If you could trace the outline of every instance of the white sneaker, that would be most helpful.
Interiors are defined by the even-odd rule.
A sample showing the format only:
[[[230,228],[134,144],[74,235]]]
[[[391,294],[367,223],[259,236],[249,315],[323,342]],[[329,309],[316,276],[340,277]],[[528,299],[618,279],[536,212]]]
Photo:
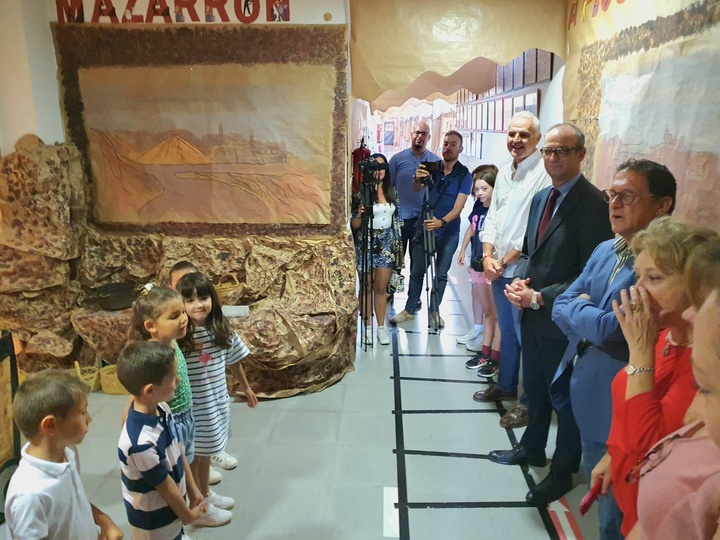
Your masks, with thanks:
[[[483,339],[484,337],[482,333],[475,338],[467,342],[465,346],[467,350],[471,351],[478,352],[482,350]]]
[[[377,329],[377,336],[378,342],[382,345],[390,345],[390,337],[388,332],[385,326],[379,326]]]
[[[227,470],[231,470],[237,467],[238,463],[237,459],[226,452],[224,450],[218,454],[212,456],[212,462],[217,465]]]
[[[209,504],[207,505],[212,505],[220,509],[227,510],[232,509],[235,503],[233,498],[225,496],[220,495],[211,490],[209,496],[204,499]]]
[[[225,525],[231,521],[232,517],[232,512],[218,508],[211,504],[207,504],[207,511],[203,516],[192,523],[195,527],[217,527]]]
[[[477,338],[483,334],[483,329],[482,327],[477,331],[474,326],[469,332],[463,335],[455,338],[458,344],[465,344]]]
[[[223,478],[222,474],[216,469],[215,468],[211,466],[210,468],[209,477],[209,484],[211,485],[215,485],[219,483]]]

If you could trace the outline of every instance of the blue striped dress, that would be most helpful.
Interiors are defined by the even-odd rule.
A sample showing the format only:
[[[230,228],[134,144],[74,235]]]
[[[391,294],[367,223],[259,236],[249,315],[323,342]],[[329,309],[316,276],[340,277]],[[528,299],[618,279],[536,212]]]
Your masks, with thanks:
[[[195,422],[195,454],[202,456],[213,456],[225,450],[229,436],[230,424],[230,402],[225,375],[225,366],[237,363],[249,354],[249,349],[236,333],[232,335],[230,348],[222,350],[213,344],[211,334],[203,327],[197,327],[193,335],[196,350],[185,354],[192,393],[193,411]]]

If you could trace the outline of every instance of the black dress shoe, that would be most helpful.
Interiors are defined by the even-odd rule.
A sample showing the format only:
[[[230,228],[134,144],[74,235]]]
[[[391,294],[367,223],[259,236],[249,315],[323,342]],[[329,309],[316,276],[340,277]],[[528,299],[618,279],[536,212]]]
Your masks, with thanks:
[[[517,446],[511,450],[494,450],[489,453],[489,459],[493,462],[505,465],[511,465],[526,464],[537,467],[544,467],[546,464],[546,457],[544,451],[532,450],[526,448],[522,446]]]
[[[558,473],[551,470],[547,477],[527,493],[526,500],[530,505],[537,506],[544,506],[558,499],[567,493],[572,489],[572,475],[568,473]]]
[[[517,395],[504,390],[498,385],[491,385],[485,390],[474,392],[473,398],[475,401],[482,402],[493,402],[497,400],[505,400],[512,401],[517,399]]]

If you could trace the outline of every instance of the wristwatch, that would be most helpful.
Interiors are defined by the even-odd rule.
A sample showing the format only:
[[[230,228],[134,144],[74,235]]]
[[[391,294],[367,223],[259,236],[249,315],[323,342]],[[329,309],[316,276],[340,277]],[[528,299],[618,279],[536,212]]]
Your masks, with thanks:
[[[530,301],[529,307],[534,310],[539,310],[540,306],[537,300],[538,300],[538,291],[534,291],[531,298],[531,303]]]
[[[503,256],[500,261],[499,260],[501,266],[503,269],[507,269],[508,268],[508,264],[505,260]]]
[[[648,372],[652,372],[654,371],[654,367],[637,367],[633,366],[629,363],[625,368],[625,372],[629,375],[631,376],[637,373]]]
[[[441,223],[441,227],[443,227],[444,228],[447,224],[447,222],[443,219],[442,218],[440,219]]]

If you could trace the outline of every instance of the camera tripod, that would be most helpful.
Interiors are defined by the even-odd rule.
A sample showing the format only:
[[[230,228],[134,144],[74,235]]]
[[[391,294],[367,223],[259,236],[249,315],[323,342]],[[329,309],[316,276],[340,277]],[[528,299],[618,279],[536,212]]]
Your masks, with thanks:
[[[366,336],[369,326],[372,337],[374,330],[374,321],[373,317],[374,309],[374,274],[372,260],[372,250],[374,242],[373,213],[373,206],[377,196],[375,185],[370,182],[363,182],[359,187],[362,204],[364,208],[360,231],[360,283],[359,288],[361,325],[360,335],[363,348],[367,350],[367,341]],[[366,317],[369,324],[365,324]]]
[[[424,225],[425,220],[435,219],[434,212],[429,197],[429,186],[426,182],[424,189],[424,196],[420,216],[423,220],[423,244],[424,268],[426,272],[429,270],[429,276],[426,276],[426,304],[428,307],[428,328],[432,328],[436,331],[439,330],[439,317],[431,321],[429,316],[433,307],[439,313],[437,273],[436,244],[435,231],[428,231]]]

